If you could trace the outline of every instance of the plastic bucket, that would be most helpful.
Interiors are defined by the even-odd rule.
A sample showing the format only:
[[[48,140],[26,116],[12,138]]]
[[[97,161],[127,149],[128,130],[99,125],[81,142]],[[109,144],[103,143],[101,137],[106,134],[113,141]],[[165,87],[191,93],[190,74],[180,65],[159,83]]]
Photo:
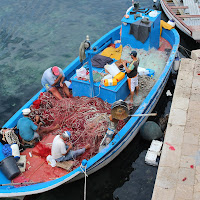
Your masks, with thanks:
[[[12,156],[8,156],[10,157],[7,157],[0,162],[0,169],[6,177],[10,180],[14,179],[17,176],[21,173],[19,167],[17,165],[15,158]]]
[[[13,155],[16,161],[18,161],[20,159],[20,155],[19,146],[16,144],[12,144],[11,147],[12,151],[12,155]]]

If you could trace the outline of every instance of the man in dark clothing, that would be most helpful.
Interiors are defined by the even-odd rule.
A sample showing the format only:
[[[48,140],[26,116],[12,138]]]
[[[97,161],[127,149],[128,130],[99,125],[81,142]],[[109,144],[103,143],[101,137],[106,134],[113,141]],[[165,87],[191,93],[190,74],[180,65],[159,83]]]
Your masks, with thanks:
[[[123,65],[127,73],[128,79],[127,78],[128,82],[128,86],[130,91],[130,102],[133,103],[133,99],[135,88],[136,90],[136,95],[138,95],[139,88],[138,83],[138,71],[139,59],[137,57],[137,53],[136,51],[132,51],[130,54],[130,55],[132,59],[131,63],[126,60],[123,61]]]

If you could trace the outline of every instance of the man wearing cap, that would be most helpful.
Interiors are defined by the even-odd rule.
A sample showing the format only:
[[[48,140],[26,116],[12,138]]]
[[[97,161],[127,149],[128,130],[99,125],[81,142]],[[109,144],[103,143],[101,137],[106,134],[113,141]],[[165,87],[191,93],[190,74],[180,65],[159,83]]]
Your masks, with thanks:
[[[60,162],[74,159],[78,156],[84,153],[86,149],[89,149],[90,147],[90,145],[89,144],[84,147],[84,148],[76,150],[72,150],[72,145],[69,141],[71,135],[69,131],[66,131],[61,134],[62,135],[57,135],[54,139],[52,145],[51,153],[53,158],[58,162]]]
[[[55,130],[59,128],[59,125],[53,126],[55,127],[47,128],[43,128],[41,127],[42,123],[41,121],[37,126],[29,117],[30,112],[31,114],[31,110],[28,108],[22,110],[23,116],[23,117],[18,120],[17,127],[19,129],[19,133],[21,137],[24,141],[25,143],[26,141],[29,142],[35,140],[37,138],[39,139],[40,137],[38,133],[39,132],[41,134],[49,132]],[[39,121],[37,117],[36,121]]]
[[[41,82],[43,86],[46,90],[46,91],[50,91],[59,101],[60,99],[61,101],[62,97],[57,88],[57,87],[61,87],[63,91],[67,96],[67,97],[71,97],[71,95],[68,88],[64,82],[65,76],[61,68],[55,66],[50,68],[49,68],[44,72],[42,77]]]
[[[128,79],[128,85],[130,92],[130,102],[133,103],[133,99],[135,88],[136,90],[136,95],[137,95],[139,90],[138,81],[138,71],[139,59],[137,57],[137,53],[136,51],[132,51],[130,54],[130,55],[132,59],[131,63],[126,60],[123,61],[123,65],[127,73]]]

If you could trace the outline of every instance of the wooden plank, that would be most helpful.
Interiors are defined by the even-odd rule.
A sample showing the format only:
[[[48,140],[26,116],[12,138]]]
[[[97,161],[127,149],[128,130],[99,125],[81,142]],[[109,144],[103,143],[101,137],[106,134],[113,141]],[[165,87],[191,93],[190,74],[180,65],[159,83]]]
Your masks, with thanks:
[[[178,15],[175,14],[170,7],[166,1],[167,0],[161,0],[163,4],[164,4],[166,8],[171,14],[172,15],[174,16],[176,22],[177,19],[186,29],[187,27],[187,29],[190,33],[191,34],[192,34],[191,30],[189,26],[188,27],[186,23],[185,25],[185,21],[184,23],[183,19],[179,18]]]
[[[171,9],[187,9],[189,7],[187,6],[170,6]]]
[[[181,5],[180,0],[173,0],[175,6],[179,7]],[[184,10],[180,9],[178,9],[178,10],[181,15],[184,15],[185,14]],[[170,6],[170,8],[171,8],[171,7]]]
[[[200,15],[177,15],[177,17],[182,18],[200,18]]]
[[[199,5],[192,0],[183,0],[183,2],[184,6],[188,6],[188,10],[189,12],[188,11],[189,14],[198,15],[200,14]]]

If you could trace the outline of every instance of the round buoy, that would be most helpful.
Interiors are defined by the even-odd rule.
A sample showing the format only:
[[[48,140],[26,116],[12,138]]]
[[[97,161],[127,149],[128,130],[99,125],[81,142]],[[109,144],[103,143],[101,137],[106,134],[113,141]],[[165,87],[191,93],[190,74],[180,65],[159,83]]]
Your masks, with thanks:
[[[164,135],[159,125],[156,123],[152,121],[147,121],[140,129],[140,133],[143,139],[150,141],[155,140],[153,139],[158,139],[162,137]]]

